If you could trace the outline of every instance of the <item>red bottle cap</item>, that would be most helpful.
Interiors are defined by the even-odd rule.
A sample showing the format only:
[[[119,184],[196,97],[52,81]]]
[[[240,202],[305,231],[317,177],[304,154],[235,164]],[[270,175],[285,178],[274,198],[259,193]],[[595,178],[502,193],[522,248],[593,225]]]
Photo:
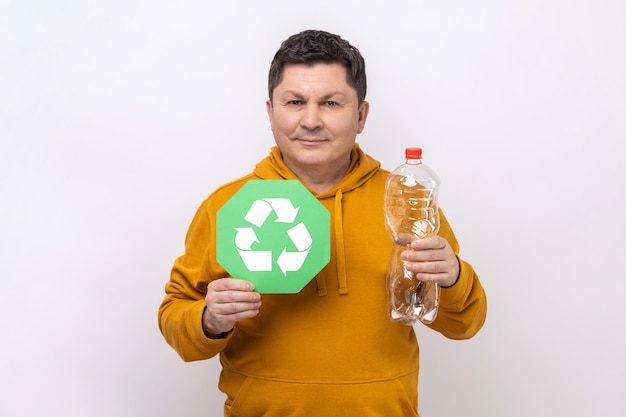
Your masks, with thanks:
[[[416,147],[409,147],[405,149],[405,158],[408,159],[421,159],[422,157],[422,148]]]

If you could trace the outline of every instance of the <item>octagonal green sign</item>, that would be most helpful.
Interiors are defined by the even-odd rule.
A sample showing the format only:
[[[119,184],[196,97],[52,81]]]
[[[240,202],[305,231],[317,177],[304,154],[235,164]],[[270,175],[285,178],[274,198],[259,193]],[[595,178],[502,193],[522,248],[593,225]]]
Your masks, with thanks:
[[[250,180],[217,212],[217,260],[228,272],[231,276],[253,282],[258,293],[297,293],[330,261],[330,213],[298,180]]]

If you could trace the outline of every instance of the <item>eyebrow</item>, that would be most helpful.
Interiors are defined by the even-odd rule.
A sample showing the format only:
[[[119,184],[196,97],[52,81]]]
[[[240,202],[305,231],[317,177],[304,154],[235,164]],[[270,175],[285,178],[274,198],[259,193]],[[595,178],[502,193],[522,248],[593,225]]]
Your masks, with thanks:
[[[321,101],[325,101],[330,99],[339,96],[342,98],[346,98],[347,96],[346,94],[340,91],[333,91],[333,92],[326,94],[321,97]],[[296,91],[292,90],[285,90],[280,96],[280,97],[284,97],[287,95],[291,95],[296,98],[300,98],[299,99],[304,97],[304,95]]]

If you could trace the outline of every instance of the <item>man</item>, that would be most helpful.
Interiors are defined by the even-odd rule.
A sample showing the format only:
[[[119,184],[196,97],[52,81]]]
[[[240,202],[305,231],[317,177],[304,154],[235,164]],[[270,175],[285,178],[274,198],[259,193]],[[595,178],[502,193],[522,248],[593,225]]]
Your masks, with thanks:
[[[224,416],[417,416],[417,395],[419,351],[413,327],[389,319],[385,279],[392,244],[384,227],[383,192],[388,171],[382,170],[379,162],[363,152],[354,140],[363,130],[367,117],[365,62],[357,49],[336,35],[320,31],[306,31],[287,38],[275,55],[269,73],[269,97],[266,106],[276,145],[249,175],[216,189],[202,204],[193,219],[186,240],[185,254],[175,261],[159,313],[159,326],[166,340],[186,361],[206,359],[219,354],[223,368],[218,386],[226,395]],[[301,181],[331,213],[331,261],[298,294],[258,294],[251,283],[228,275],[216,259],[216,213],[250,179],[295,179]],[[417,272],[420,280],[442,284],[438,317],[428,326],[452,339],[468,339],[480,330],[486,315],[486,296],[471,265],[457,257],[459,246],[443,213],[439,236],[412,241],[403,255],[410,269]]]

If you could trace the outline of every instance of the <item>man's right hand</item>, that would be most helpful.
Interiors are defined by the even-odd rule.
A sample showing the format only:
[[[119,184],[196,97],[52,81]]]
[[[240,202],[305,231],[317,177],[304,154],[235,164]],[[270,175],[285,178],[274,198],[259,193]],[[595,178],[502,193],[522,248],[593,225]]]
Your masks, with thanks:
[[[207,294],[205,298],[206,307],[203,314],[202,323],[205,334],[210,338],[220,338],[225,333],[231,330],[237,321],[254,317],[258,314],[261,303],[259,294],[255,292],[253,284],[248,281],[230,278],[222,278],[210,282],[207,288]]]

